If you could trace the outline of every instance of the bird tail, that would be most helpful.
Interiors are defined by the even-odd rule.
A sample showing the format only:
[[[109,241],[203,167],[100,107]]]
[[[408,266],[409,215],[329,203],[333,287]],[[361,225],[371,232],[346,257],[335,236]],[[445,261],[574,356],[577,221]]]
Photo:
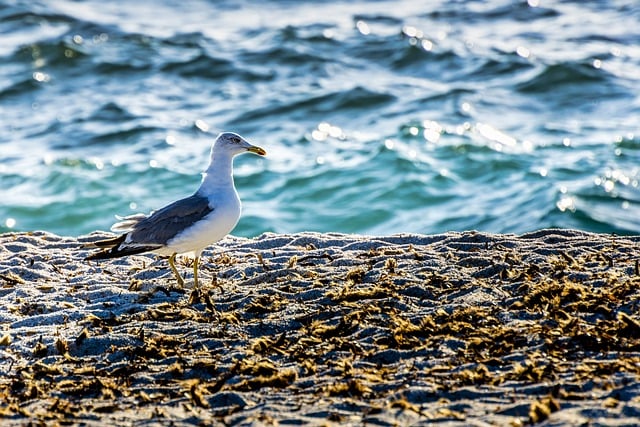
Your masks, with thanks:
[[[111,239],[102,240],[85,244],[83,247],[88,248],[100,248],[104,250],[91,254],[84,259],[86,260],[96,260],[116,258],[128,255],[134,255],[158,249],[161,246],[155,245],[135,245],[127,246],[121,244],[125,241],[127,234],[120,235],[122,236]]]
[[[122,235],[117,237],[91,242],[87,242],[83,244],[82,248],[99,248],[112,247],[118,245],[124,241],[127,235]]]

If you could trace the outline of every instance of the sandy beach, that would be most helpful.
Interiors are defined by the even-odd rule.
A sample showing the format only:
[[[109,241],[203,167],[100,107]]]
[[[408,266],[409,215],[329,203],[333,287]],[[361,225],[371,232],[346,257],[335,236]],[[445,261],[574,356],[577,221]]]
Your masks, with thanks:
[[[96,233],[76,239],[41,232],[0,235],[0,425],[8,425],[256,425],[295,424],[328,425],[371,425],[513,426],[534,425],[557,426],[640,426],[640,238],[587,233],[573,230],[542,230],[524,235],[498,235],[474,232],[421,235],[368,236],[304,233],[289,235],[265,234],[253,239],[230,237],[205,251],[200,267],[202,290],[193,292],[189,258],[178,262],[188,285],[179,290],[165,259],[144,254],[100,263],[84,261],[83,243],[111,235]]]

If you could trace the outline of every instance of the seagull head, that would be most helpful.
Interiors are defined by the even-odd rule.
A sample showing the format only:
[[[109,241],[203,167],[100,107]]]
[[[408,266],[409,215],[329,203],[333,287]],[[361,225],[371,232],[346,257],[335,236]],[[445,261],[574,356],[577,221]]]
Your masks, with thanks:
[[[266,151],[262,148],[251,144],[238,134],[230,132],[224,132],[219,134],[212,148],[212,156],[216,153],[221,153],[223,152],[232,156],[248,151],[262,156],[266,155]]]

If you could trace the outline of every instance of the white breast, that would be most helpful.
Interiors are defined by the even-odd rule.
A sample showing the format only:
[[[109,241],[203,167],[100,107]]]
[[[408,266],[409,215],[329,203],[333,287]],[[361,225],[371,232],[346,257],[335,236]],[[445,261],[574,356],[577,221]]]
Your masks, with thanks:
[[[192,252],[198,257],[201,251],[206,247],[222,239],[233,230],[239,220],[241,212],[241,205],[237,194],[234,189],[233,193],[222,199],[214,200],[210,201],[210,205],[214,207],[213,211],[201,220],[195,223],[190,227],[186,229],[167,242],[167,253],[185,253]]]

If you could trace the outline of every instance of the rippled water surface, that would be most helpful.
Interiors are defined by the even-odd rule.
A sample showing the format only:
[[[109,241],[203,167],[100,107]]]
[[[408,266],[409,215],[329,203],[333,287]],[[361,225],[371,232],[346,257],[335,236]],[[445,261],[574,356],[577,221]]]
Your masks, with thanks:
[[[411,1],[296,2],[287,0],[257,1],[0,1],[0,231],[42,229],[72,236],[110,227],[115,216],[154,209],[196,190],[216,132],[234,130],[268,151],[268,158],[244,155],[236,159],[236,184],[244,204],[244,215],[234,234],[250,236],[266,231],[291,232],[306,230],[381,234],[475,229],[494,232],[521,232],[546,227],[570,227],[599,232],[640,233],[640,5],[635,1]]]

